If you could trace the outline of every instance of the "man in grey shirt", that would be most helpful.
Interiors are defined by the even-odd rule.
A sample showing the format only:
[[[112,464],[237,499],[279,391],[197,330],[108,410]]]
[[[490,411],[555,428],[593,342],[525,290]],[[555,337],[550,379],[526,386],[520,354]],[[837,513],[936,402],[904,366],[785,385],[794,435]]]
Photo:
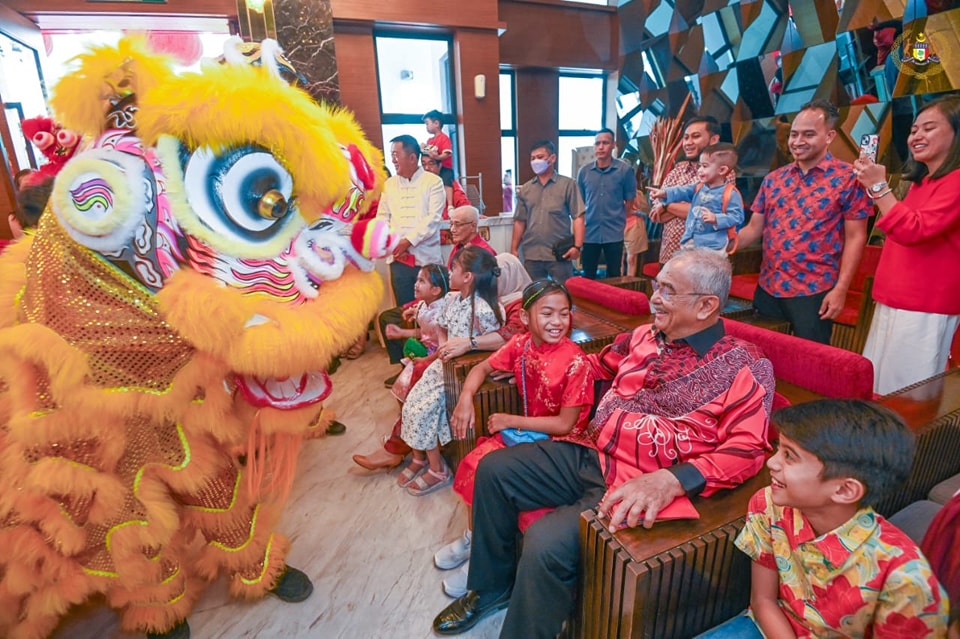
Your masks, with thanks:
[[[544,140],[534,144],[531,149],[531,166],[536,176],[521,186],[518,192],[511,246],[511,253],[518,256],[521,251],[524,267],[534,280],[548,277],[561,283],[573,275],[572,260],[579,258],[584,238],[584,207],[577,183],[571,178],[558,175],[555,169],[556,147],[551,141]],[[566,239],[568,246],[559,260],[554,252],[554,247]]]

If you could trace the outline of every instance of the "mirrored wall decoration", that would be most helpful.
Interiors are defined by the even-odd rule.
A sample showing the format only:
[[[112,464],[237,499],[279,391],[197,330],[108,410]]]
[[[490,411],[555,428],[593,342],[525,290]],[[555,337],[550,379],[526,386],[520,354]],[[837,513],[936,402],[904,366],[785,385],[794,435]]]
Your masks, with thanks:
[[[818,97],[832,100],[841,108],[841,130],[831,150],[853,160],[864,131],[880,134],[880,158],[891,171],[899,172],[907,155],[906,136],[919,105],[943,92],[960,89],[960,0],[697,0],[688,5],[680,0],[620,0],[619,13],[624,54],[621,69],[621,91],[631,97],[617,106],[622,128],[630,138],[629,146],[642,154],[650,124],[657,115],[677,108],[691,90],[695,93],[698,114],[715,116],[741,147],[741,178],[737,181],[749,203],[764,174],[792,160],[787,145],[790,123],[803,104]]]

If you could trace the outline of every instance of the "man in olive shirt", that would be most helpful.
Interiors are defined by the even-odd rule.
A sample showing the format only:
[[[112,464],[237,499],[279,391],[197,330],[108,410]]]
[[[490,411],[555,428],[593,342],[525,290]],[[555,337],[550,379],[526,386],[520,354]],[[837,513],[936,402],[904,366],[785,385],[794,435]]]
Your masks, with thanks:
[[[536,176],[520,187],[517,198],[511,246],[511,253],[518,256],[521,251],[524,267],[534,280],[548,277],[561,283],[573,275],[572,260],[579,258],[584,238],[584,207],[576,180],[557,174],[555,169],[556,149],[553,143],[545,140],[535,143],[531,149],[531,166]],[[570,240],[572,235],[572,246],[567,248],[559,260],[554,253],[554,246],[564,240]]]

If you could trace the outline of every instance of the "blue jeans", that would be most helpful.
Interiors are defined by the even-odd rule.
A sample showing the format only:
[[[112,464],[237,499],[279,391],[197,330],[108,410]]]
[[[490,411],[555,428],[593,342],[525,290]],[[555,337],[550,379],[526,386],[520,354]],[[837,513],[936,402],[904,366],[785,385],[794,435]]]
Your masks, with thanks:
[[[735,617],[697,636],[693,639],[764,639],[763,635],[751,617],[749,617],[745,611]]]

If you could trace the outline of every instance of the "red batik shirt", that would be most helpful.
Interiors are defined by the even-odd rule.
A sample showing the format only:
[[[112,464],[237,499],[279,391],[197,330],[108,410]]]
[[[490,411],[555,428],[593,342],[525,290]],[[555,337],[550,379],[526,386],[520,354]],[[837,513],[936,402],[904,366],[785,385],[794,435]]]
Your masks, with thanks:
[[[853,173],[852,165],[828,155],[804,175],[795,161],[768,174],[750,208],[753,213],[764,215],[761,270],[758,285],[773,297],[784,298],[813,295],[832,289],[838,280],[840,261],[844,245],[844,221],[867,218],[874,211],[870,200]]]
[[[593,448],[595,443],[587,433],[590,409],[594,400],[593,376],[591,367],[581,348],[565,336],[558,344],[542,344],[536,347],[529,332],[513,336],[509,342],[494,353],[487,361],[495,370],[511,372],[515,374],[518,393],[523,393],[522,368],[526,369],[526,395],[527,417],[557,416],[563,407],[582,407],[573,429],[567,435],[551,437],[557,441],[566,441]]]
[[[669,342],[649,324],[620,337],[598,354],[588,356],[598,378],[614,380],[611,388],[600,401],[594,420],[594,436],[608,487],[613,488],[639,475],[666,468],[675,474],[688,495],[708,496],[720,489],[735,487],[761,470],[767,445],[767,431],[775,388],[772,365],[757,346],[725,334],[721,322],[683,340]]]
[[[774,505],[769,487],[759,491],[751,498],[745,526],[735,541],[736,545],[756,562],[779,574],[779,605],[798,638],[887,638],[916,639],[945,637],[947,626],[947,600],[927,560],[908,536],[868,507],[863,507],[849,520],[834,530],[818,536],[798,509]]]

